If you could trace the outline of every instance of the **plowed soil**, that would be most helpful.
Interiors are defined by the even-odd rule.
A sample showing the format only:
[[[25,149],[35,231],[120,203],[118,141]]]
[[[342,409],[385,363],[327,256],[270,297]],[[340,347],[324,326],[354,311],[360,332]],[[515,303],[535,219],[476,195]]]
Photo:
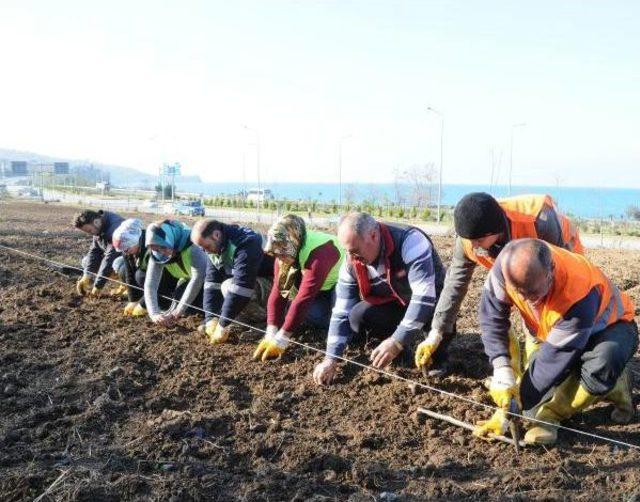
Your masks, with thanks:
[[[123,302],[112,298],[86,299],[76,296],[73,278],[52,269],[46,263],[0,249],[0,500],[28,500],[44,494],[43,500],[458,500],[637,499],[640,495],[640,451],[563,431],[555,448],[528,448],[517,454],[511,446],[475,440],[467,431],[415,414],[419,405],[471,422],[487,417],[487,410],[435,393],[412,389],[406,383],[346,364],[332,388],[317,388],[309,377],[321,354],[293,346],[281,360],[262,365],[250,359],[260,334],[249,331],[237,334],[229,344],[213,348],[195,329],[200,319],[192,316],[173,329],[158,328],[148,322],[122,317]],[[71,228],[72,217],[80,208],[49,204],[0,202],[0,244],[75,265],[89,246],[89,238]],[[482,349],[475,312],[483,275],[478,271],[462,312],[458,336],[451,349],[455,374],[431,385],[489,404],[482,382],[490,370]],[[589,251],[589,256],[640,303],[638,251]],[[607,420],[610,407],[602,405],[570,421],[571,426],[640,445],[640,425],[614,426]],[[365,340],[348,351],[348,357],[365,363],[375,340]],[[325,344],[321,333],[304,333],[301,340],[321,349]],[[434,239],[446,263],[450,260],[451,239]],[[422,380],[415,369],[393,365],[391,371],[408,378]]]

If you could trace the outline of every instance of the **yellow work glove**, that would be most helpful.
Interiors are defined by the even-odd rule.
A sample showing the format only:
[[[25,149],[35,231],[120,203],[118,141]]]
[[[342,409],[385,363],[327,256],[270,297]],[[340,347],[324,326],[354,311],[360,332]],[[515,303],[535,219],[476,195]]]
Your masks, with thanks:
[[[205,331],[211,344],[215,345],[224,343],[228,340],[230,332],[230,326],[222,327],[219,323],[215,322],[215,327],[211,327],[207,326]]]
[[[115,297],[125,295],[127,294],[127,286],[123,284],[117,284],[113,286],[111,290],[110,295]]]
[[[437,347],[429,343],[425,340],[418,345],[416,349],[415,356],[415,364],[418,369],[427,368],[431,365],[431,358]]]
[[[106,294],[102,288],[98,288],[95,286],[91,289],[90,296],[97,297],[101,297],[106,295],[104,294]]]
[[[432,363],[431,359],[434,352],[435,352],[443,338],[443,333],[437,329],[431,329],[427,335],[426,339],[417,346],[414,359],[416,367],[419,369],[428,368]]]
[[[281,356],[286,350],[290,341],[290,334],[283,330],[279,330],[274,335],[275,326],[269,326],[264,337],[260,342],[256,350],[253,355],[253,360],[260,360],[264,362],[271,358],[276,358]]]
[[[76,290],[79,295],[84,296],[88,294],[91,288],[92,280],[90,276],[85,275],[77,281],[76,286]]]
[[[493,375],[489,393],[495,403],[500,409],[495,411],[490,419],[485,421],[479,421],[474,429],[473,434],[479,437],[483,437],[490,433],[501,435],[505,433],[509,425],[509,419],[506,411],[517,412],[521,408],[519,392],[519,387],[516,381],[514,371],[511,366],[505,366],[494,369]]]
[[[199,325],[197,330],[200,333],[206,334],[213,333],[218,322],[218,318],[214,316],[214,318],[206,322]]]
[[[147,309],[142,306],[138,303],[134,308],[131,314],[134,317],[142,317],[147,315]]]
[[[500,435],[504,435],[509,426],[509,421],[504,410],[500,409],[501,410],[496,410],[489,420],[482,420],[477,422],[473,431],[473,435],[480,437],[485,437],[491,434]]]
[[[126,316],[131,316],[135,308],[138,304],[138,302],[128,302],[123,311],[123,315]]]

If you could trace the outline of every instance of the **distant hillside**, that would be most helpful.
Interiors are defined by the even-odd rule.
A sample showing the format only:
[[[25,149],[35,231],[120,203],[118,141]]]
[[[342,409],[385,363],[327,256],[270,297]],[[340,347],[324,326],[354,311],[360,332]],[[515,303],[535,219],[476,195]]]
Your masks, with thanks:
[[[132,168],[106,164],[89,160],[83,160],[55,157],[34,153],[0,148],[0,165],[4,162],[5,170],[9,171],[11,161],[28,161],[30,171],[40,163],[69,162],[71,174],[88,180],[98,181],[109,180],[113,186],[121,187],[152,188],[158,181],[157,177]],[[181,183],[201,183],[200,176],[180,176],[175,179]]]

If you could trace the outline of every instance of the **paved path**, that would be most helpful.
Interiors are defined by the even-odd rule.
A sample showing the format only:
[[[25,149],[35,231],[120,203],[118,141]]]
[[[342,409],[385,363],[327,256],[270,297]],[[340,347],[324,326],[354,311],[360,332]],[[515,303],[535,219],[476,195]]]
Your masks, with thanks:
[[[113,210],[137,211],[146,213],[162,215],[172,214],[161,207],[147,207],[143,200],[122,198],[103,198],[93,195],[89,196],[72,194],[48,190],[44,191],[45,200],[58,200],[62,202],[91,205]],[[205,208],[206,216],[226,221],[232,221],[244,223],[251,223],[258,222],[266,224],[270,224],[275,221],[278,216],[275,212],[245,209]],[[582,234],[581,239],[584,245],[589,248],[600,248],[640,250],[640,238],[628,236],[617,236],[586,234]],[[431,235],[453,235],[453,227],[447,224],[428,223],[416,225]],[[335,227],[338,221],[338,217],[334,215],[330,216],[322,216],[314,215],[310,221],[319,227],[328,228]]]

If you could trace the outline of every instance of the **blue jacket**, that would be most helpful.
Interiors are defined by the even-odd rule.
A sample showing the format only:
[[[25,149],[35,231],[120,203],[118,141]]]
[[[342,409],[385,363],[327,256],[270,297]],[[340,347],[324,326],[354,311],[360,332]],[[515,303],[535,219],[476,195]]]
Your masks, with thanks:
[[[262,247],[262,239],[261,235],[248,228],[235,225],[222,224],[223,250],[219,256],[208,254],[207,269],[204,286],[203,303],[206,321],[213,319],[217,313],[223,317],[220,321],[221,326],[226,326],[240,313],[252,298],[257,277],[271,277],[273,273],[273,258],[264,254]],[[221,290],[221,283],[230,277],[232,281],[227,296],[223,297]]]
[[[91,246],[83,262],[85,264],[84,269],[85,274],[91,273],[98,274],[94,282],[94,286],[99,289],[105,285],[106,281],[105,277],[111,275],[113,262],[121,254],[112,246],[112,237],[115,230],[124,220],[122,217],[114,213],[106,211],[100,211],[102,214],[102,226],[99,234],[93,237]]]

